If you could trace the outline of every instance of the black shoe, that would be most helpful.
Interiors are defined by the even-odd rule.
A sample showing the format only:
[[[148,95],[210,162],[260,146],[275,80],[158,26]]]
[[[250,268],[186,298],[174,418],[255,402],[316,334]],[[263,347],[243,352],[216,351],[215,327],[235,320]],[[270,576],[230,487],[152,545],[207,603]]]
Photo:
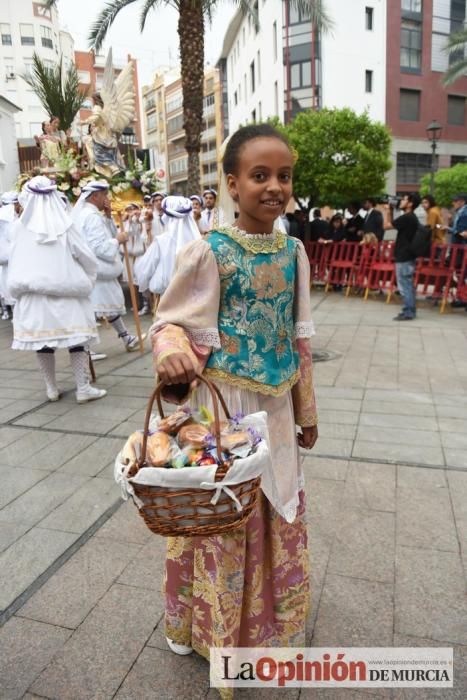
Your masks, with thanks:
[[[404,321],[413,320],[416,318],[411,316],[410,316],[400,313],[400,314],[392,319],[395,321]]]
[[[459,300],[455,300],[451,302],[451,307],[454,308],[467,308],[467,306],[465,302]]]

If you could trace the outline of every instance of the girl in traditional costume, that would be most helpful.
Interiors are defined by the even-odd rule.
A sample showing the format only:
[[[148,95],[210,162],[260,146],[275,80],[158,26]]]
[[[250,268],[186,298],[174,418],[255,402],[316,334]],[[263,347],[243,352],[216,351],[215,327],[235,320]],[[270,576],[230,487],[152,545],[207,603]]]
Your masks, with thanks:
[[[91,297],[97,270],[97,260],[75,227],[57,191],[57,186],[45,176],[36,176],[26,183],[21,198],[23,212],[11,228],[11,247],[7,283],[9,292],[16,300],[13,323],[14,335],[12,349],[35,351],[45,382],[48,401],[57,401],[60,397],[55,374],[55,349],[65,348],[69,350],[71,364],[76,382],[76,397],[79,404],[102,398],[107,393],[89,384],[89,357],[85,347],[98,340]]]
[[[199,371],[217,383],[232,413],[267,411],[272,472],[263,478],[258,506],[246,525],[224,536],[168,539],[166,568],[166,634],[169,647],[177,653],[190,653],[191,649],[208,658],[210,647],[265,646],[302,646],[305,641],[305,622],[310,602],[309,571],[305,517],[304,483],[298,446],[311,450],[317,438],[317,419],[312,381],[311,337],[314,332],[311,318],[308,260],[302,243],[274,228],[274,222],[286,206],[292,192],[293,155],[286,139],[268,124],[244,127],[231,136],[222,163],[228,189],[239,215],[235,226],[218,227],[202,239],[187,245],[178,259],[175,275],[161,301],[152,331],[155,366],[160,379],[167,383],[163,398],[176,403],[184,403]],[[192,405],[210,405],[210,400],[203,385],[191,396]],[[296,424],[302,428],[297,437]]]

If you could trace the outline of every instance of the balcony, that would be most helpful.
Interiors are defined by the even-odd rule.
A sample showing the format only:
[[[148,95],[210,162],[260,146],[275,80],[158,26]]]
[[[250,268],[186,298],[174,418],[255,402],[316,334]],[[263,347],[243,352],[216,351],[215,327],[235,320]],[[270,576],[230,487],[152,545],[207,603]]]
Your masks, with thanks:
[[[216,128],[215,126],[210,128],[203,131],[202,134],[202,140],[205,141],[216,137]]]
[[[206,152],[202,152],[201,155],[200,159],[202,163],[210,162],[213,161],[217,162],[217,151],[214,149]]]
[[[43,47],[51,49],[53,49],[53,43],[52,39],[44,37],[41,38],[41,43]]]

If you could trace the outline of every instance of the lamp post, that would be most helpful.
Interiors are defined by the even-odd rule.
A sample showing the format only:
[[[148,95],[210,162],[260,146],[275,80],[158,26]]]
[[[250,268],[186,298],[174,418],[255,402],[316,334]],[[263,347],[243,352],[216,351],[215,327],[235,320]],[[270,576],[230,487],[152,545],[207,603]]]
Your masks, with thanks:
[[[437,167],[437,144],[441,137],[442,127],[435,119],[426,128],[428,139],[431,143],[432,156],[431,161],[430,191],[430,194],[433,195],[434,191],[434,182],[435,174]]]
[[[120,141],[122,144],[126,145],[126,151],[127,165],[128,165],[130,150],[135,146],[136,142],[136,135],[134,130],[132,126],[128,126],[123,129],[121,134]]]

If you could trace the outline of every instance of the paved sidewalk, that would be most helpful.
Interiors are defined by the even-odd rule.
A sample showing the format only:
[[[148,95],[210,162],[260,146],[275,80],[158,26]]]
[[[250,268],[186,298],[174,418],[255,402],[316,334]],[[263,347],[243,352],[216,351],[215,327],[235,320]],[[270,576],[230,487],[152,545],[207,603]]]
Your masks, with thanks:
[[[315,365],[321,436],[312,456],[303,456],[307,485],[313,583],[313,604],[308,626],[308,644],[318,646],[453,646],[455,650],[455,690],[366,691],[290,690],[279,694],[288,698],[459,698],[467,698],[467,429],[467,313],[460,311],[440,316],[434,308],[421,308],[418,321],[402,324],[391,322],[398,306],[313,292],[314,318],[318,331],[315,347],[337,353],[335,359]],[[111,471],[114,455],[129,433],[141,426],[146,401],[153,384],[151,357],[124,353],[112,330],[102,329],[102,348],[109,358],[96,364],[99,386],[109,389],[108,397],[91,405],[77,406],[72,391],[73,383],[66,352],[59,354],[59,379],[67,395],[57,404],[45,403],[42,382],[31,354],[10,352],[11,324],[0,322],[0,476],[0,611],[0,700],[47,698],[59,700],[186,700],[218,697],[209,687],[207,663],[196,656],[180,658],[167,651],[162,628],[163,599],[160,591],[165,542],[147,531],[131,502],[122,505]],[[258,698],[264,694],[255,690],[239,692],[239,697]],[[268,699],[273,700],[280,692],[268,691]]]

